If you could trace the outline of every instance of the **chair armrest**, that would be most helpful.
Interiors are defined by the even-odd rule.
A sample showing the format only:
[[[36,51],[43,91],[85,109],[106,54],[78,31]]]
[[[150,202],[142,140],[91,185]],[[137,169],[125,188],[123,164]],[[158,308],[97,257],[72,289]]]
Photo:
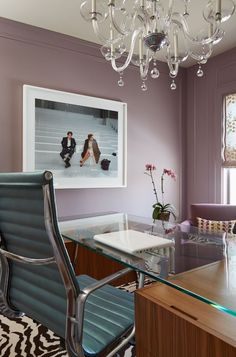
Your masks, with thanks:
[[[90,285],[82,290],[77,298],[76,305],[76,317],[74,321],[76,323],[77,327],[77,335],[78,341],[82,346],[83,330],[84,318],[84,314],[85,304],[88,297],[91,293],[107,284],[128,273],[134,269],[128,268],[121,270]],[[83,352],[81,349],[81,356],[83,356]]]
[[[83,288],[82,293],[88,296],[90,294],[94,291],[111,282],[128,273],[134,269],[129,268],[125,268],[125,269],[119,271],[105,278],[95,282],[84,289]]]
[[[9,259],[22,263],[30,264],[35,265],[46,265],[51,264],[56,262],[56,261],[54,257],[44,258],[45,259],[32,258],[21,256],[5,250],[0,248],[0,254],[2,254],[5,258]]]

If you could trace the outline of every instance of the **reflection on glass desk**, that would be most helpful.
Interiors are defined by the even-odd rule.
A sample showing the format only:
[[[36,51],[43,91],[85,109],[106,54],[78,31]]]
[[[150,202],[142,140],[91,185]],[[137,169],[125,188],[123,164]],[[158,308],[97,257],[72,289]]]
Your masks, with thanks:
[[[134,216],[121,213],[106,213],[108,214],[93,215],[89,217],[84,217],[67,221],[61,221],[59,224],[63,236],[77,244],[109,258],[148,276],[156,281],[160,281],[214,306],[219,309],[236,317],[236,266],[236,236],[217,233],[205,233],[192,226],[188,232],[181,231],[181,225],[160,221],[153,223],[151,219]],[[129,229],[144,232],[157,237],[165,238],[170,240],[170,246],[163,248],[154,248],[150,250],[129,254],[123,251],[118,250],[94,240],[94,235],[127,230]]]

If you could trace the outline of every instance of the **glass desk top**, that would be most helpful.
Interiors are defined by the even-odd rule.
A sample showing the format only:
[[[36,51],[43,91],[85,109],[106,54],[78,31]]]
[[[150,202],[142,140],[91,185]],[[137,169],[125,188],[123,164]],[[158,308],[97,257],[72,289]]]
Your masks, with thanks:
[[[200,232],[196,227],[187,228],[180,225],[162,221],[156,221],[153,223],[151,219],[119,213],[102,213],[95,215],[74,217],[69,221],[60,220],[59,225],[63,237],[72,241],[97,253],[107,257],[135,270],[142,273],[155,280],[164,283],[213,306],[222,311],[236,317],[236,235],[229,234],[209,233]],[[163,248],[155,248],[140,252],[129,254],[98,242],[94,240],[94,235],[111,232],[123,231],[129,229],[147,233],[153,235],[166,238],[170,241],[170,245]]]

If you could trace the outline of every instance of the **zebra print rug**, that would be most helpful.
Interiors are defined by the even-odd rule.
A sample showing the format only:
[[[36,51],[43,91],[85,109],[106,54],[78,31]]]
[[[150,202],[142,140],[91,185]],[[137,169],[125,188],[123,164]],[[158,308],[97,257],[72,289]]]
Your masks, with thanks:
[[[48,329],[26,316],[19,319],[9,319],[1,315],[0,316],[0,357],[39,357],[68,357],[62,343],[61,339]]]
[[[45,327],[30,318],[26,316],[19,319],[9,319],[0,314],[0,356],[3,357],[68,357],[65,349],[64,342],[61,338]],[[131,346],[129,345],[119,353],[119,357],[135,357],[135,346]]]
[[[64,345],[63,340],[45,327],[30,318],[26,316],[16,319],[15,318],[9,319],[0,314],[0,357],[68,357]],[[130,357],[135,357],[135,346],[129,346],[121,352],[119,356]],[[134,282],[119,287],[119,288],[132,292],[136,289],[138,283]]]

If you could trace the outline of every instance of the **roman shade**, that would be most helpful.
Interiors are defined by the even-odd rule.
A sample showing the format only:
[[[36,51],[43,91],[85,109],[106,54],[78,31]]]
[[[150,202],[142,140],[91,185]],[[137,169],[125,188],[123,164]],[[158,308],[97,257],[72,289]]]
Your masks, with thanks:
[[[224,121],[224,129],[223,152],[223,166],[226,167],[236,167],[236,93],[228,95],[225,97],[224,106],[225,106],[224,110],[225,114]]]

